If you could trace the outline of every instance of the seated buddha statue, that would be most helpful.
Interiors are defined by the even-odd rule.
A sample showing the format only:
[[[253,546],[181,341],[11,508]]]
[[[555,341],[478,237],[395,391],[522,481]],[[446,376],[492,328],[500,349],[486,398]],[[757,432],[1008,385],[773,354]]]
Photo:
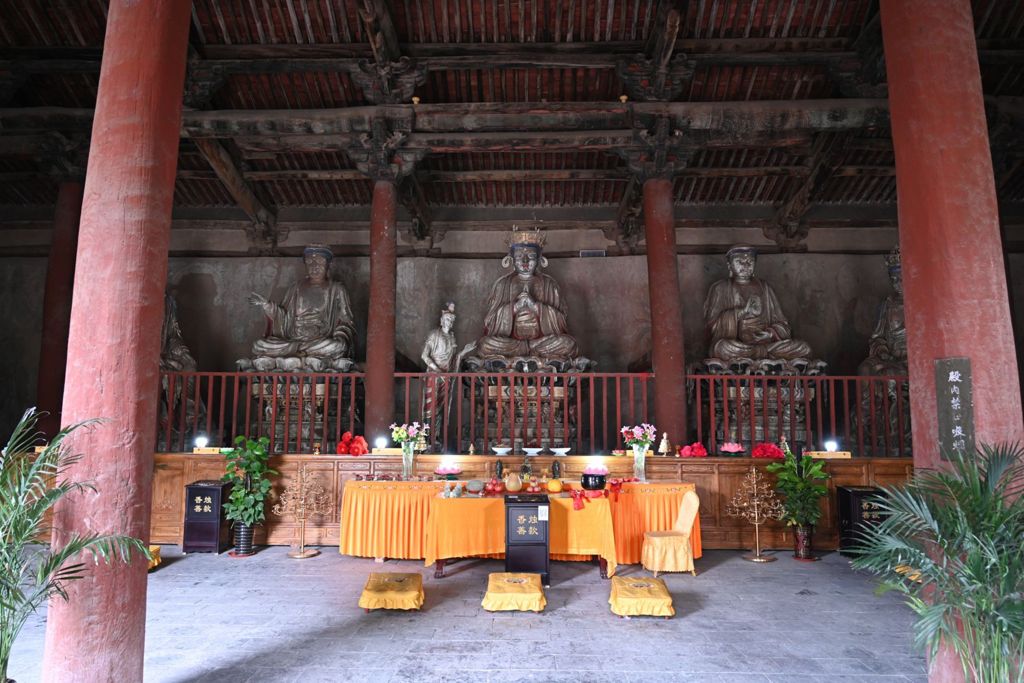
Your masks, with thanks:
[[[790,326],[770,285],[754,276],[757,252],[752,246],[740,245],[730,249],[726,255],[730,277],[714,283],[709,290],[704,307],[705,320],[710,338],[709,356],[727,365],[739,362],[781,361],[791,363],[806,364],[811,354],[810,346],[804,341],[792,338]]]
[[[350,367],[353,348],[354,324],[348,293],[342,284],[331,279],[329,271],[333,253],[324,245],[310,245],[305,248],[303,256],[307,277],[289,287],[281,303],[271,301],[256,293],[249,295],[249,302],[262,310],[269,322],[267,335],[255,341],[252,348],[253,357],[251,364],[257,370],[303,370],[307,371],[346,370]]]
[[[858,371],[860,375],[906,375],[908,371],[906,338],[900,254],[898,246],[886,259],[890,283],[893,291],[882,303],[874,330],[869,340],[869,355],[860,365]]]
[[[499,359],[507,361],[516,358],[534,358],[544,362],[571,361],[579,356],[578,343],[568,332],[566,307],[556,280],[538,270],[548,265],[542,254],[544,235],[538,231],[524,231],[514,230],[509,241],[509,252],[502,261],[503,268],[512,267],[512,271],[494,282],[487,304],[483,335],[476,343],[475,354],[482,359]]]

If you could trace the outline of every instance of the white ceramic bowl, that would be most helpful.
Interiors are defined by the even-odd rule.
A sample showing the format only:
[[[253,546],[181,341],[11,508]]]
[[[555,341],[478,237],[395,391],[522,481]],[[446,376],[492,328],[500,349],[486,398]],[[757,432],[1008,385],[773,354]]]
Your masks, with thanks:
[[[507,455],[511,451],[511,447],[501,447],[495,446],[491,448],[497,455],[502,456]]]
[[[525,447],[523,449],[524,453],[528,456],[535,456],[539,454],[539,453],[545,449],[541,448],[533,447],[529,448]]]
[[[553,447],[549,449],[557,456],[565,456],[570,451],[570,447]]]

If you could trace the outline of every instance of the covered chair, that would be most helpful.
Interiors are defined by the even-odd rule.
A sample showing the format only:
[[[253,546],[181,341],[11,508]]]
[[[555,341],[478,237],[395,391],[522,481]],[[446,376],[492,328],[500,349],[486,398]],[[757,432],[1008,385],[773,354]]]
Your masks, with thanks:
[[[651,531],[645,533],[642,551],[642,564],[645,569],[653,572],[655,577],[661,572],[690,572],[696,576],[691,538],[691,532],[699,507],[699,499],[695,491],[687,491],[683,497],[673,530],[669,531]]]

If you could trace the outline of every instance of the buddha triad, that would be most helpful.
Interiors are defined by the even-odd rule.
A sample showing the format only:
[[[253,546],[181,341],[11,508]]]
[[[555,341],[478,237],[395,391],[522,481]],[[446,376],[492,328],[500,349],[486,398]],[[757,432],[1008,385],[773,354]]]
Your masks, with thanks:
[[[353,317],[348,294],[342,283],[331,280],[329,270],[334,255],[325,245],[310,245],[305,248],[303,256],[307,277],[288,288],[282,303],[275,303],[253,292],[249,297],[249,302],[263,311],[269,322],[269,334],[253,343],[251,365],[258,371],[283,370],[302,370],[314,372],[328,370],[348,370],[351,366],[354,331]]]
[[[907,353],[900,252],[898,246],[886,259],[889,278],[893,293],[886,298],[882,304],[875,327],[869,341],[869,356],[861,364],[858,371],[860,375],[907,375]]]
[[[498,279],[493,286],[487,304],[483,335],[476,343],[475,353],[481,359],[511,362],[515,359],[529,358],[544,363],[570,363],[579,356],[577,341],[568,333],[566,306],[556,280],[538,270],[548,264],[542,253],[544,235],[538,230],[513,230],[509,240],[509,252],[502,261],[503,268],[513,267],[512,271]]]
[[[778,361],[780,365],[791,364],[796,366],[807,365],[811,350],[807,343],[791,337],[790,326],[770,285],[754,276],[757,252],[752,246],[739,245],[730,249],[726,255],[730,277],[713,283],[708,293],[704,308],[705,320],[710,337],[709,358],[728,367],[740,363],[754,366],[763,366],[765,361]]]

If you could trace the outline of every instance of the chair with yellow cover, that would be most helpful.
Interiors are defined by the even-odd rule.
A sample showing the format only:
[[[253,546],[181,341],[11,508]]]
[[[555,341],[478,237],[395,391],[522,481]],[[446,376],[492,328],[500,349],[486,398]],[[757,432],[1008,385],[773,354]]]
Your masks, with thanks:
[[[650,531],[645,533],[642,551],[642,564],[645,569],[653,572],[655,577],[661,572],[690,572],[696,576],[691,538],[691,532],[699,507],[699,499],[694,490],[684,493],[674,527],[669,531]]]

